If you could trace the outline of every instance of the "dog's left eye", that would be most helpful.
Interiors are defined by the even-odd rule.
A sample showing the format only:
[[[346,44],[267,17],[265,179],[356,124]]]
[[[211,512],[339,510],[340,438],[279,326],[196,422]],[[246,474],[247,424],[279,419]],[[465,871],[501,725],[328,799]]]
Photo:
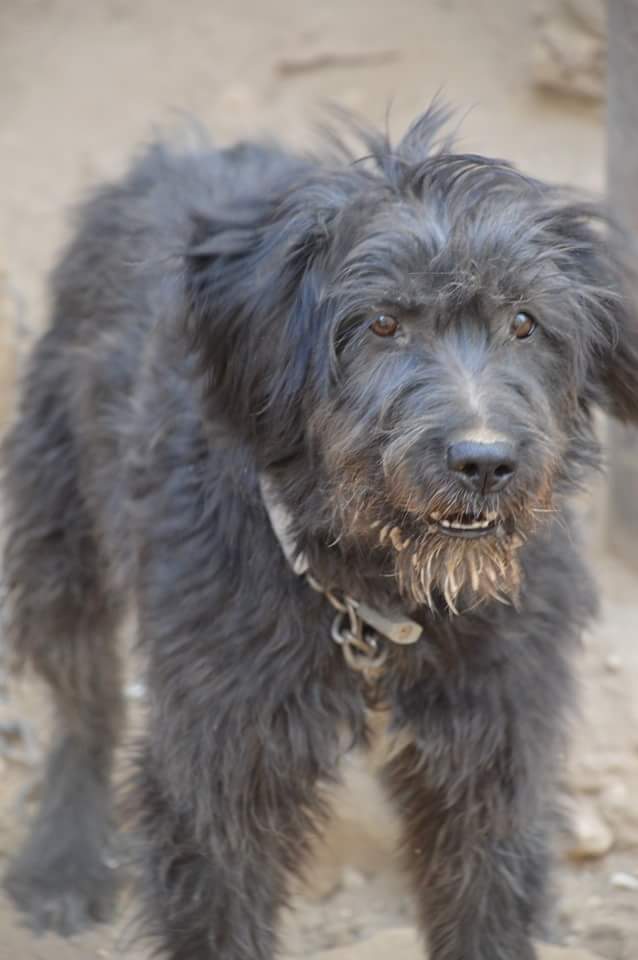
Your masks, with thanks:
[[[532,335],[537,326],[535,319],[529,314],[525,312],[518,312],[514,318],[511,325],[511,331],[514,337],[520,340],[526,339]]]
[[[375,335],[382,337],[390,337],[395,335],[399,327],[399,323],[395,316],[388,314],[378,314],[369,327]]]

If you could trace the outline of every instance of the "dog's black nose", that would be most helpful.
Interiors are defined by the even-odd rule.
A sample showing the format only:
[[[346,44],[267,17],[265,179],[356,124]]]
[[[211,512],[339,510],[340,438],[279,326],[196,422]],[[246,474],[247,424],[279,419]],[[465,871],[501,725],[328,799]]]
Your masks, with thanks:
[[[456,475],[467,489],[475,493],[490,494],[503,490],[511,480],[516,470],[517,465],[514,446],[507,442],[482,443],[468,440],[453,443],[448,449],[447,459],[448,469]]]

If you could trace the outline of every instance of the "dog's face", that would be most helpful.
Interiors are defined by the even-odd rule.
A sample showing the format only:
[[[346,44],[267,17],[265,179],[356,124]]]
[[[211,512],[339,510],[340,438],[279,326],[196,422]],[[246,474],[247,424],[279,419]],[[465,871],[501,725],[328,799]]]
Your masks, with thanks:
[[[318,469],[331,515],[331,535],[391,553],[401,590],[414,601],[432,604],[435,592],[443,594],[451,611],[488,595],[515,600],[520,578],[518,551],[537,526],[556,509],[557,501],[580,485],[585,467],[597,459],[589,405],[607,394],[616,411],[628,417],[638,414],[638,333],[623,304],[619,272],[603,235],[592,223],[593,210],[564,200],[555,192],[496,161],[444,153],[416,158],[386,153],[379,157],[376,176],[355,168],[307,183],[285,197],[265,248],[282,256],[272,231],[303,220],[289,241],[282,290],[264,292],[264,314],[272,318],[278,297],[290,299],[268,358],[262,342],[254,348],[270,391],[258,401],[276,420],[276,434],[293,440]]]
[[[416,196],[384,197],[366,211],[342,213],[341,238],[327,265],[322,308],[332,326],[336,373],[333,386],[309,420],[333,486],[338,532],[392,549],[403,588],[418,600],[432,602],[432,589],[442,590],[451,609],[465,586],[474,594],[515,595],[519,579],[518,548],[554,506],[556,495],[572,488],[580,480],[582,460],[593,453],[593,438],[585,406],[590,361],[600,335],[588,312],[590,291],[576,272],[582,217],[561,210],[549,211],[535,187],[510,170],[472,158],[444,158],[431,166],[430,181]]]

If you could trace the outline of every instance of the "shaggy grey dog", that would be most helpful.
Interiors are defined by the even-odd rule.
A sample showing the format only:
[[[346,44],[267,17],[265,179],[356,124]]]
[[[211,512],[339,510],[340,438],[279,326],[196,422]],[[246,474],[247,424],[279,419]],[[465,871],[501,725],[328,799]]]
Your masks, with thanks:
[[[69,933],[106,915],[114,882],[104,857],[112,816],[109,779],[123,712],[115,632],[127,601],[133,597],[148,668],[149,712],[136,789],[144,846],[143,891],[147,930],[169,960],[271,960],[286,889],[325,813],[322,786],[335,780],[343,751],[367,741],[370,706],[385,708],[396,740],[383,779],[402,822],[405,861],[432,960],[531,960],[544,913],[555,788],[579,635],[593,611],[592,591],[569,504],[599,456],[591,418],[596,403],[622,419],[638,420],[638,330],[609,226],[601,212],[494,159],[457,153],[439,136],[443,116],[435,107],[418,120],[398,146],[364,131],[366,157],[358,163],[334,146],[319,160],[256,144],[186,154],[155,145],[120,183],[102,188],[80,211],[77,232],[54,276],[52,324],[35,348],[22,389],[18,418],[4,448],[8,531],[5,563],[10,591],[14,651],[50,683],[57,710],[56,735],[36,824],[6,879],[13,897],[37,926]]]

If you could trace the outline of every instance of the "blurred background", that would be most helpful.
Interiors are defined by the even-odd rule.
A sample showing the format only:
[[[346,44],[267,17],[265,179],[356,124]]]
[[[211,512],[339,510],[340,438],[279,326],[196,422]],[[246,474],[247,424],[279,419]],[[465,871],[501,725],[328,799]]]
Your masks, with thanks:
[[[334,100],[399,134],[437,92],[459,109],[461,149],[508,157],[532,174],[599,192],[606,188],[607,25],[603,0],[364,0],[0,0],[0,418],[10,418],[14,383],[26,348],[46,320],[46,276],[68,231],[67,210],[91,184],[121,172],[132,152],[157,132],[179,127],[185,113],[195,115],[219,142],[269,133],[302,148],[316,142],[322,103]],[[638,955],[638,447],[633,433],[614,431],[610,444],[612,491],[603,479],[583,506],[589,546],[603,594],[601,621],[584,641],[581,662],[583,710],[574,723],[574,747],[565,761],[563,788],[572,823],[559,848],[560,926],[568,947],[544,958],[634,960]],[[286,922],[285,950],[290,955],[345,959],[419,955],[411,929],[411,912],[392,853],[394,826],[370,775],[374,760],[352,761],[337,816],[309,871],[309,882],[296,896],[297,913]],[[20,839],[36,792],[39,761],[49,722],[45,702],[32,684],[8,685],[0,667],[0,869]],[[638,5],[632,0],[610,0],[620,11],[611,48],[612,179],[616,203],[638,219],[638,160],[637,106],[622,91],[638,89]],[[146,957],[130,937],[130,896],[124,893],[117,923],[68,943],[53,937],[33,940],[0,897],[0,960],[71,960],[75,958]],[[634,8],[633,36],[622,15]],[[140,686],[128,689],[133,705],[140,697]]]

